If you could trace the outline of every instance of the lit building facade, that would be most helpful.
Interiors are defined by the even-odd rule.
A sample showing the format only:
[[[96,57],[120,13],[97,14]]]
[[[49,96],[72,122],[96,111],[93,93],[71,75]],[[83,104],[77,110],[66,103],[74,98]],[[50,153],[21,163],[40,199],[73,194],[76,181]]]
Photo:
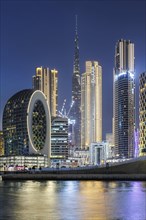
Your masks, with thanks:
[[[89,162],[89,148],[88,150],[86,149],[78,149],[78,148],[74,150],[73,155],[73,159],[77,160],[78,161],[78,165],[80,166],[89,164],[90,160]]]
[[[67,118],[57,117],[52,117],[51,130],[51,159],[67,159],[68,157],[69,150],[68,147],[68,120]]]
[[[33,76],[33,89],[35,90],[39,90],[43,92],[47,98],[50,107],[50,111],[52,117],[53,115],[55,117],[57,113],[58,103],[58,71],[56,69],[50,70],[48,69],[50,68],[37,67],[36,70],[36,74],[37,75]]]
[[[19,92],[12,96],[7,102],[4,109],[3,118],[3,127],[4,147],[6,156],[14,155],[15,156],[35,154],[42,154],[50,157],[50,147],[51,125],[50,112],[47,100],[44,94],[40,90],[34,91],[31,89],[27,89]]]
[[[115,153],[114,140],[113,133],[107,133],[106,136],[106,142],[107,142],[109,146],[109,150],[111,153],[111,157],[115,157]]]
[[[0,156],[4,155],[4,144],[3,133],[4,132],[0,131]]]
[[[139,136],[140,134],[139,139],[139,156],[145,156],[146,154],[146,72],[144,72],[140,75],[139,80]]]
[[[73,105],[70,112],[69,117],[71,120],[75,121],[74,126],[74,137],[72,137],[72,145],[79,147],[81,146],[81,89],[80,76],[79,59],[79,45],[78,40],[77,23],[77,16],[76,18],[76,22],[75,39],[75,43],[74,60],[73,70],[72,81],[72,99]]]
[[[135,158],[139,156],[139,149],[140,151],[139,146],[139,129],[135,129],[134,134],[134,156]]]
[[[135,118],[135,83],[134,76],[135,78],[134,59],[134,44],[130,42],[132,41],[126,40],[119,40],[117,44],[116,43],[115,56],[115,65],[113,77],[113,97],[113,103],[114,125],[114,136],[115,152],[116,156],[130,158],[134,156],[134,140]]]
[[[93,142],[101,142],[102,140],[102,68],[97,61],[87,61],[86,64],[86,72],[82,74],[81,81],[81,144],[82,148],[89,148],[90,144]]]
[[[90,164],[97,165],[103,164],[105,163],[107,159],[111,157],[111,152],[109,150],[109,144],[106,142],[98,142],[94,143],[91,143],[89,151],[90,153]]]
[[[6,171],[21,170],[21,169],[23,170],[27,168],[31,168],[33,167],[37,168],[44,167],[48,167],[49,165],[49,160],[47,156],[43,155],[28,155],[26,156],[1,156],[0,159],[0,170],[2,171]]]

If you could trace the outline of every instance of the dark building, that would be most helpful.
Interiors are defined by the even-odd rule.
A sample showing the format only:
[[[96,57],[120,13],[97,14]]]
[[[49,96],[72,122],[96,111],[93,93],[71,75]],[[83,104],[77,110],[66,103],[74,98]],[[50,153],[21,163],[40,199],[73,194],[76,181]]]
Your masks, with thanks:
[[[40,91],[34,91],[30,89],[26,89],[19,92],[12,96],[7,102],[4,109],[3,118],[3,128],[4,146],[5,154],[6,156],[13,155],[19,155],[40,154],[44,154],[50,157],[50,128],[51,124],[49,107],[45,95]]]
[[[113,124],[114,130],[114,131],[115,152],[117,156],[129,158],[129,157],[133,157],[134,153],[134,139],[135,117],[135,84],[134,79],[135,75],[134,64],[134,44],[130,42],[132,41],[126,40],[119,40],[116,46],[115,53],[115,58],[114,79],[113,86],[114,90],[113,94],[114,96],[113,100],[114,126]]]
[[[74,141],[73,145],[80,147],[81,145],[81,89],[80,76],[79,59],[79,45],[78,40],[77,23],[77,16],[76,18],[76,22],[75,39],[75,43],[74,60],[73,72],[72,79],[72,98],[73,106],[70,112],[69,117],[69,118],[75,122],[74,127],[74,137],[72,138]]]
[[[68,157],[68,120],[67,118],[57,117],[52,117],[51,130],[51,159],[67,159]]]

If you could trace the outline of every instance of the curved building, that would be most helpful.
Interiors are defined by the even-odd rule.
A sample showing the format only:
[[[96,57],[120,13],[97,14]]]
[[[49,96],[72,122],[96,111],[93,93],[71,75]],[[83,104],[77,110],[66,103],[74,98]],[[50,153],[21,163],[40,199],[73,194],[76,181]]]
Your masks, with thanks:
[[[17,93],[8,100],[5,106],[3,116],[3,131],[4,141],[5,155],[18,155],[41,154],[46,155],[50,158],[50,145],[51,147],[50,139],[51,125],[50,112],[47,100],[45,95],[40,91],[34,91],[30,89],[26,89],[21,91]]]

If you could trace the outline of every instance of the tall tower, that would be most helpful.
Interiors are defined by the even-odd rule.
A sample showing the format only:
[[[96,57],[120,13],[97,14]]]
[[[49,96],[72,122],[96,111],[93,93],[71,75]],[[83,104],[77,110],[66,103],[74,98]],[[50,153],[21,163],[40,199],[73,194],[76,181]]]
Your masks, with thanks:
[[[86,71],[83,75],[82,73],[81,82],[81,144],[82,148],[88,148],[92,142],[101,142],[102,140],[102,68],[97,61],[87,61],[86,64]]]
[[[40,90],[46,95],[48,102],[48,103],[50,107],[51,116],[53,116],[55,117],[57,113],[58,103],[58,71],[56,69],[50,70],[48,69],[50,68],[37,67],[36,70],[36,74],[37,75],[33,76],[33,89],[36,90]]]
[[[135,72],[134,67],[134,44],[130,42],[132,41],[126,40],[119,40],[116,45],[115,52],[115,65],[113,77],[114,78],[113,83],[113,103],[114,125],[114,134],[115,150],[115,154],[121,157],[127,157],[125,158],[133,157],[134,151],[134,139],[135,117],[135,87],[134,76]]]
[[[139,156],[145,156],[146,154],[146,72],[144,72],[140,75],[139,80],[139,130],[140,128],[139,133],[140,133],[139,140]]]
[[[78,39],[77,22],[77,17],[76,15],[76,20],[75,37],[75,43],[74,60],[73,70],[72,81],[72,99],[73,103],[74,103],[72,108],[70,112],[70,118],[71,120],[75,120],[74,129],[74,141],[75,146],[76,146],[80,147],[81,143],[81,109],[80,111],[81,103],[81,93],[80,76],[79,59],[79,46]]]

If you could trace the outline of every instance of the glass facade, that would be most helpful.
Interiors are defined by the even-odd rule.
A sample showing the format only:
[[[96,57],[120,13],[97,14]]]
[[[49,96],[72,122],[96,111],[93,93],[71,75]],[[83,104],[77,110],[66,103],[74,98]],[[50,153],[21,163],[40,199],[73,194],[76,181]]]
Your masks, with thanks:
[[[50,138],[51,134],[50,130],[51,124],[49,108],[45,95],[39,90],[35,91],[31,89],[27,89],[17,93],[9,99],[5,106],[3,116],[3,125],[4,147],[6,156],[15,155],[20,155],[41,154],[50,156]]]
[[[129,41],[125,40],[121,40],[117,43],[116,47],[115,56],[114,80],[114,97],[113,101],[114,101],[113,105],[114,119],[114,136],[115,152],[116,156],[124,157],[128,158],[134,156],[134,139],[135,117],[135,83],[134,76],[135,72],[134,71],[134,44],[133,44]]]
[[[75,43],[74,60],[73,72],[72,79],[72,102],[74,103],[71,109],[69,116],[70,119],[75,121],[74,128],[74,137],[71,139],[74,140],[74,143],[71,144],[80,147],[81,145],[81,109],[80,111],[81,105],[81,89],[80,76],[79,59],[79,44],[78,39],[77,24],[77,20],[76,21],[76,26],[75,39]],[[77,19],[77,17],[75,18]]]
[[[56,117],[54,118],[53,116],[52,120],[51,129],[51,158],[54,159],[67,159],[68,157],[68,119],[66,118]]]
[[[45,145],[46,131],[46,116],[44,107],[41,101],[39,100],[40,101],[36,101],[32,114],[32,140],[33,138],[34,147],[38,150],[39,150],[43,149],[44,143]]]
[[[30,98],[33,92],[33,90],[29,89],[28,90],[24,90],[17,93],[9,99],[5,106],[3,116],[3,127],[4,143],[5,155],[28,155],[29,153],[29,141],[27,131],[27,109]]]

